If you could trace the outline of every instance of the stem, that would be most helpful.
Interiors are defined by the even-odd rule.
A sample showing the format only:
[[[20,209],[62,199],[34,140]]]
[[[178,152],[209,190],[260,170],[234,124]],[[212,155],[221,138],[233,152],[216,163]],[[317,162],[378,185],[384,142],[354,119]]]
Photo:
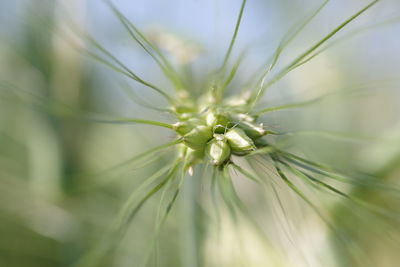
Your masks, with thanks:
[[[95,118],[91,120],[94,122],[105,123],[116,123],[114,124],[125,123],[144,124],[158,126],[170,129],[173,129],[173,126],[171,124],[155,121],[140,119],[123,118],[111,119],[99,119]]]

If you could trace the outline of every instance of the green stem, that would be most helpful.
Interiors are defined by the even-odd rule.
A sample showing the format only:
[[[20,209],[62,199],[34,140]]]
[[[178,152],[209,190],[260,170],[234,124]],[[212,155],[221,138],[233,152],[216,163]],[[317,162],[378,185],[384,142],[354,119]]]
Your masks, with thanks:
[[[109,119],[97,119],[95,118],[90,120],[101,123],[117,123],[115,124],[122,123],[131,123],[144,124],[158,126],[170,129],[173,129],[173,126],[171,124],[155,121],[140,119],[123,118]]]

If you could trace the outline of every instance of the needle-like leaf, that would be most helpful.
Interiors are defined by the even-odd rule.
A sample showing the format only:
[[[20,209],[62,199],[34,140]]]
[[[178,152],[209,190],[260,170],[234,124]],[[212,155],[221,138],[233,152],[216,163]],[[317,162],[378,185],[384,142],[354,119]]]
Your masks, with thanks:
[[[237,18],[235,27],[233,35],[227,51],[224,58],[223,63],[220,69],[220,70],[224,70],[226,66],[232,51],[233,47],[235,43],[238,32],[240,26],[243,13],[244,9],[246,5],[247,0],[242,0],[242,3],[240,9],[239,14]]]
[[[266,89],[273,85],[291,71],[296,68],[296,65],[313,52],[330,39],[337,33],[351,22],[370,8],[374,5],[380,1],[378,0],[374,0],[367,5],[342,23],[323,38],[308,49],[296,58],[289,64],[280,71],[269,81],[260,88],[254,95],[255,102],[262,98],[265,93]]]

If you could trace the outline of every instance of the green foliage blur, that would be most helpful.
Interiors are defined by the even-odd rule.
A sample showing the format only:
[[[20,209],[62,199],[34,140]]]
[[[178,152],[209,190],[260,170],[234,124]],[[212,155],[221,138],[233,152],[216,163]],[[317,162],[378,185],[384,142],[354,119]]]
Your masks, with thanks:
[[[169,117],[139,105],[122,89],[127,83],[119,74],[103,66],[81,51],[85,44],[81,34],[70,25],[92,28],[120,55],[150,80],[164,82],[162,75],[154,69],[139,46],[130,44],[121,26],[111,19],[107,27],[95,28],[96,21],[90,21],[91,10],[110,13],[101,1],[70,1],[33,0],[29,1],[1,1],[0,6],[1,23],[0,40],[0,267],[41,267],[72,266],[95,244],[103,241],[119,210],[132,191],[156,171],[168,165],[170,154],[163,153],[135,164],[119,164],[153,147],[171,141],[174,135],[164,129],[138,125],[103,124],[87,119],[86,115],[110,115],[147,118],[166,121]],[[369,186],[344,186],[340,189],[350,195],[380,207],[377,215],[341,199],[315,192],[309,185],[304,190],[336,227],[335,231],[320,221],[307,205],[279,184],[279,202],[272,190],[260,193],[255,185],[236,176],[239,193],[247,208],[269,238],[267,246],[251,224],[230,222],[225,211],[220,211],[220,225],[216,227],[211,201],[202,195],[207,189],[195,175],[180,197],[158,237],[155,251],[151,254],[148,266],[182,267],[289,266],[370,266],[395,267],[400,259],[399,195],[387,190],[376,191]],[[396,1],[383,1],[340,37],[355,36],[329,49],[297,71],[284,78],[264,100],[267,105],[285,104],[328,94],[333,95],[310,107],[273,113],[264,119],[272,127],[295,133],[289,143],[310,158],[350,172],[359,171],[398,186],[400,175],[400,82],[398,74],[400,63],[398,48],[400,43],[398,19],[400,7]],[[268,36],[240,39],[239,44],[255,45],[256,49],[243,64],[235,83],[245,87],[245,76],[256,70],[251,60],[262,57],[266,60],[291,24],[318,5],[319,1],[251,1],[250,15],[243,15],[248,27],[263,27],[255,10],[276,9],[271,36],[278,39],[272,42]],[[153,243],[155,225],[161,194],[146,204],[119,244],[95,266],[142,266]],[[177,22],[176,28],[148,31],[155,38],[165,35],[190,44],[178,51],[164,50],[172,58],[177,58],[183,73],[192,79],[194,87],[201,88],[205,84],[195,72],[206,73],[211,64],[206,52],[220,52]],[[322,32],[341,22],[363,5],[363,1],[334,2],[288,50],[288,59],[319,38]],[[167,106],[160,99],[134,83],[128,82],[139,91],[140,100],[161,108]],[[315,130],[352,133],[345,137],[306,134]],[[185,205],[185,194],[194,194],[199,199],[191,206]],[[385,25],[356,33],[357,27],[385,23]],[[337,230],[352,249],[345,248],[337,238]],[[166,11],[178,9],[182,1],[173,1]],[[139,5],[157,7],[160,1],[150,1]],[[136,5],[128,1],[118,1],[120,7]],[[337,19],[341,11],[347,11],[346,16]],[[225,48],[229,40],[219,40]],[[239,7],[241,1],[231,1],[235,6]],[[201,62],[190,66],[186,61]],[[217,13],[223,18],[225,9]],[[334,24],[323,17],[333,18]],[[120,41],[126,46],[117,47]],[[235,16],[237,11],[228,9]],[[213,16],[205,13],[205,19]],[[173,25],[173,17],[167,17]],[[126,55],[132,49],[133,56]]]

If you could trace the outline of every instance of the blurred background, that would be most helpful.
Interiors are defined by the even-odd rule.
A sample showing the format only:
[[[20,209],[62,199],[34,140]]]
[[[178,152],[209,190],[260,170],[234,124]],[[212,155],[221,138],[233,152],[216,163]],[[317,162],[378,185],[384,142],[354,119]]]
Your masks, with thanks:
[[[99,63],[83,51],[93,49],[84,41],[85,30],[141,77],[152,82],[173,94],[172,87],[154,62],[131,38],[107,5],[97,0],[17,0],[0,2],[0,267],[36,267],[71,266],[106,233],[121,206],[135,188],[153,173],[166,165],[174,151],[159,154],[152,162],[111,168],[150,148],[173,140],[174,135],[165,130],[147,126],[94,123],[80,118],[80,114],[94,114],[140,118],[173,122],[171,115],[146,107],[167,108],[168,103],[146,88]],[[259,107],[273,106],[327,96],[313,105],[298,109],[269,113],[262,118],[266,125],[278,131],[293,132],[290,143],[307,158],[349,171],[355,170],[375,176],[383,182],[398,184],[400,176],[400,2],[396,0],[382,0],[333,38],[324,52],[271,87]],[[240,196],[268,239],[263,239],[253,225],[245,222],[234,224],[222,210],[219,228],[215,224],[205,188],[182,194],[198,194],[197,226],[188,226],[184,219],[192,212],[181,199],[173,210],[158,239],[157,259],[150,259],[148,266],[389,266],[399,266],[399,195],[363,188],[345,186],[342,190],[383,207],[391,219],[379,220],[367,212],[356,212],[339,198],[315,192],[309,187],[304,189],[346,238],[347,248],[338,242],[333,231],[293,194],[281,185],[278,199],[271,190],[260,192],[256,186],[237,177],[236,182]],[[237,0],[154,0],[140,1],[114,0],[115,5],[164,52],[195,87],[202,90],[210,70],[220,65],[229,43],[241,2]],[[232,92],[245,88],[270,58],[285,33],[319,6],[320,0],[248,0],[233,56],[245,50],[246,56],[234,81]],[[142,266],[151,245],[160,195],[146,204],[117,248],[95,266]],[[284,52],[277,68],[281,68],[364,6],[369,1],[361,0],[332,0]],[[197,246],[190,246],[187,231],[195,232]],[[349,133],[337,136],[331,132]]]

